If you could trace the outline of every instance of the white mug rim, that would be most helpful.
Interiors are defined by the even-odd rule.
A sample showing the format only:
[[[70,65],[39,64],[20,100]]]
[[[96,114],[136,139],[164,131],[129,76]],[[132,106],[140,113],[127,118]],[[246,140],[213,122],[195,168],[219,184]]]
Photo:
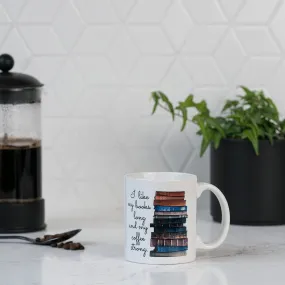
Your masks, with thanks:
[[[183,172],[167,172],[163,171],[159,172],[160,171],[156,172],[134,172],[125,174],[125,178],[143,181],[156,182],[172,182],[185,181],[192,180],[194,179],[197,183],[197,176],[194,174]]]

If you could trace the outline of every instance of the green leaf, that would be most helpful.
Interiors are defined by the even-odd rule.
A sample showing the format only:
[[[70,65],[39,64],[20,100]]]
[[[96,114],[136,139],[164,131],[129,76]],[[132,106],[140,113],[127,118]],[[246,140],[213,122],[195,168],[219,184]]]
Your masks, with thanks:
[[[242,132],[242,138],[244,139],[246,138],[251,141],[252,144],[255,152],[257,156],[259,153],[258,143],[258,139],[255,135],[254,133],[251,129],[247,129]]]
[[[152,98],[154,101],[154,105],[152,110],[152,114],[154,114],[156,110],[159,103],[159,97],[156,92],[152,92],[151,94]]]
[[[224,112],[229,109],[233,107],[235,107],[240,103],[236,100],[227,100],[222,110],[222,112]]]
[[[273,145],[273,135],[269,133],[265,133],[265,134],[268,138],[270,142],[271,145]]]
[[[202,135],[202,134],[201,130],[199,130],[195,133],[198,135]]]
[[[211,117],[207,117],[209,118],[206,118],[207,124],[208,122],[210,126],[217,129],[223,137],[225,137],[225,133],[224,131],[216,119]]]
[[[241,96],[241,98],[246,100],[249,101],[253,99],[256,95],[254,91],[252,91],[246,87],[244,86],[240,86],[243,90],[245,93],[245,95],[243,96]]]
[[[191,94],[188,96],[187,97],[184,102],[184,106],[187,107],[195,107],[195,104],[193,100],[194,96]]]
[[[279,113],[277,108],[272,99],[268,97],[269,98],[265,98],[265,99],[268,103],[271,108],[272,108],[274,112],[278,114]]]
[[[207,149],[210,143],[210,140],[208,140],[204,137],[202,140],[200,151],[200,157],[202,157]]]
[[[208,130],[206,128],[204,122],[205,124],[205,119],[203,115],[199,114],[195,115],[192,119],[193,122],[197,124],[200,128],[202,135],[203,136],[207,139],[209,138],[208,134]]]
[[[196,103],[196,109],[201,113],[209,115],[207,114],[209,114],[209,110],[208,110],[206,102],[203,100],[199,103]]]
[[[221,133],[217,132],[215,132],[213,136],[214,146],[214,147],[216,150],[219,146],[220,142],[222,138],[222,137]]]
[[[172,104],[169,100],[168,98],[163,92],[159,91],[158,93],[163,102],[166,104],[172,116],[172,120],[176,119],[175,118],[174,108]]]
[[[189,108],[194,106],[199,113],[209,114],[209,111],[207,107],[207,103],[203,99],[201,102],[197,103],[193,101],[194,96],[192,94],[188,96],[183,103],[185,107]]]
[[[175,108],[180,111],[181,111],[182,117],[182,122],[181,131],[183,131],[185,129],[188,118],[188,115],[187,110],[183,103],[184,102],[180,102],[178,107]]]

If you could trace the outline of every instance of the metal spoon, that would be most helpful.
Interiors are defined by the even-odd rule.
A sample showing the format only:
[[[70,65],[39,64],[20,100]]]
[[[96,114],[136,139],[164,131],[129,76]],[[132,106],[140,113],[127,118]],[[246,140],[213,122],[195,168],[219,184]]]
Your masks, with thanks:
[[[58,234],[54,238],[52,234],[50,239],[45,240],[41,240],[38,238],[35,239],[23,236],[13,235],[6,235],[0,236],[0,239],[18,239],[27,241],[33,244],[40,245],[49,245],[65,241],[73,237],[81,231],[81,229],[78,229],[74,230]]]

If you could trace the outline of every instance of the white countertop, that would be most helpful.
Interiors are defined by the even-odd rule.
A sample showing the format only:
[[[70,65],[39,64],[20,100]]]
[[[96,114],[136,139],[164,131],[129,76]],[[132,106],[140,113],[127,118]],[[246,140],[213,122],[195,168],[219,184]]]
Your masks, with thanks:
[[[80,242],[86,247],[85,251],[70,251],[61,249],[31,245],[26,243],[0,241],[0,267],[1,285],[13,285],[17,284],[26,285],[90,285],[101,284],[134,285],[189,285],[270,285],[285,285],[285,226],[273,227],[246,227],[232,226],[226,243],[217,250],[209,252],[198,252],[198,257],[195,262],[182,265],[169,265],[163,266],[135,264],[124,261],[123,256],[123,230],[122,215],[118,214],[117,219],[108,221],[97,218],[52,218],[48,219],[48,226],[47,233],[56,233],[71,229],[82,228],[82,232],[72,240]],[[205,214],[205,218],[198,221],[198,230],[203,237],[212,237],[219,232],[219,224],[213,224]],[[33,233],[26,236],[41,236],[45,233]]]

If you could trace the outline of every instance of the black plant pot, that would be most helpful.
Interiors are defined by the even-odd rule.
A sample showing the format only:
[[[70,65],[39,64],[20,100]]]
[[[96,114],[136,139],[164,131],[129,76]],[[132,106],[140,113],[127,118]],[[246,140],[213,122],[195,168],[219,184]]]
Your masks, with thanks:
[[[210,169],[211,183],[218,187],[223,193],[228,201],[231,217],[231,224],[246,225],[278,225],[285,224],[285,140],[275,141],[272,146],[267,140],[259,140],[259,156],[256,156],[251,143],[246,140],[223,139],[217,151],[211,146]],[[216,198],[211,193],[211,214],[214,221],[221,222],[221,212],[219,204]]]

